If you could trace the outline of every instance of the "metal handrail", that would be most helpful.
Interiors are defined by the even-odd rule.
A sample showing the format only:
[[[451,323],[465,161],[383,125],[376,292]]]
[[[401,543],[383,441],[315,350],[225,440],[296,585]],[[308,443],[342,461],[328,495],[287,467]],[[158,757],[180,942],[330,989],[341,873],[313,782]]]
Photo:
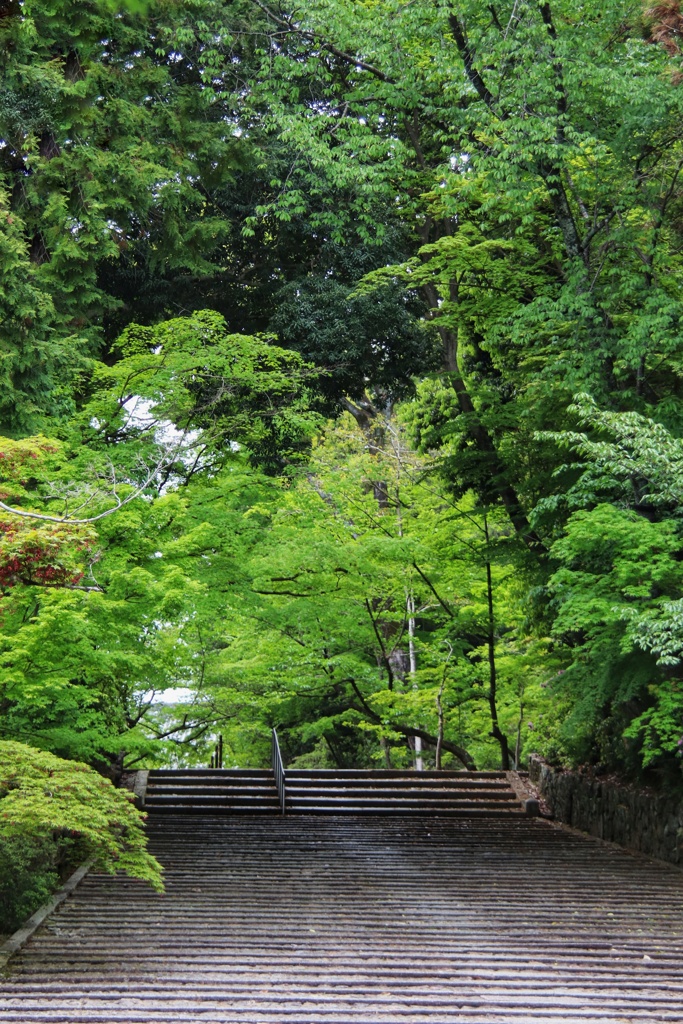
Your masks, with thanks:
[[[222,734],[219,734],[218,741],[211,756],[209,767],[211,769],[222,769],[223,765],[223,741]]]
[[[271,762],[279,797],[280,806],[282,815],[286,813],[286,778],[277,735],[276,729],[272,728],[271,753]]]

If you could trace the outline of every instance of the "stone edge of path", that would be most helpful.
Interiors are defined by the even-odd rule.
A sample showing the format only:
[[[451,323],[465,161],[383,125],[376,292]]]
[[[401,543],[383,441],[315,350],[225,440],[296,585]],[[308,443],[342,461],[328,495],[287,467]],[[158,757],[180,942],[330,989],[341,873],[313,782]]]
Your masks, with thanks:
[[[673,863],[653,856],[647,853],[627,847],[611,840],[607,840],[568,824],[558,819],[542,816],[541,820],[545,821],[549,826],[563,832],[589,840],[597,845],[612,851],[624,854],[634,859],[647,862],[657,867],[673,870],[674,872],[683,873],[683,865]]]
[[[612,851],[624,853],[636,859],[649,862],[659,867],[672,868],[676,871],[683,872],[683,864],[678,864],[626,846],[620,843],[600,837],[569,824],[556,817],[549,811],[549,807],[539,791],[538,787],[527,778],[521,777],[518,772],[512,770],[505,773],[508,780],[525,809],[529,813],[526,803],[528,797],[534,798],[539,807],[540,813],[536,812],[531,815],[539,818],[555,829],[589,840]]]
[[[42,906],[16,931],[0,947],[0,971],[5,969],[10,959],[31,937],[37,929],[46,919],[75,889],[89,871],[93,861],[89,859],[76,869],[63,885],[59,888],[47,902]]]
[[[147,786],[148,782],[149,770],[137,770],[124,779],[123,788],[133,795],[135,806],[139,809],[144,809]]]
[[[523,778],[517,770],[506,770],[505,775],[508,783],[515,793],[515,794],[526,814],[531,817],[547,817],[547,814],[543,814],[541,810],[541,802],[535,787],[529,784],[528,779]]]
[[[133,792],[135,800],[135,804],[138,809],[143,809],[145,805],[146,792],[148,783],[149,770],[138,770],[135,774],[133,788]]]

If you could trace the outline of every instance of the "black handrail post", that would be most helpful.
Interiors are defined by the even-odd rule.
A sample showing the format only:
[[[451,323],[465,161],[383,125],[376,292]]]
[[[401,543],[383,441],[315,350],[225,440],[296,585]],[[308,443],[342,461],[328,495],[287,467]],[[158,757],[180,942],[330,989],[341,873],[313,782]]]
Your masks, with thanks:
[[[273,727],[271,742],[271,759],[272,767],[278,792],[281,811],[283,815],[286,813],[286,778],[279,745],[276,729]]]
[[[219,734],[218,740],[211,755],[209,768],[213,770],[217,769],[222,770],[223,766],[223,741],[222,734]]]

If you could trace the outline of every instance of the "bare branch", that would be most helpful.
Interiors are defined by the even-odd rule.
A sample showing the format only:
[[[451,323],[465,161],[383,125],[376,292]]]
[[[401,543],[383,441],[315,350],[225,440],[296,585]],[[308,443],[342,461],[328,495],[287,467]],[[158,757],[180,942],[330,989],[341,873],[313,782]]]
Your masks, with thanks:
[[[438,593],[434,586],[419,566],[416,561],[413,561],[413,566],[416,570],[422,579],[436,598],[438,602],[452,619],[454,617],[454,613],[449,605]]]
[[[116,492],[117,485],[115,468],[111,465],[111,477],[112,489],[110,496],[115,502],[114,506],[93,516],[82,518],[74,518],[73,515],[53,516],[11,506],[0,500],[0,508],[7,513],[26,519],[58,524],[81,525],[89,525],[113,514],[142,495],[152,482],[165,467],[170,467],[184,448],[184,444],[179,444],[170,451],[165,452],[155,465],[149,469],[143,482],[136,487],[130,494],[122,499]],[[99,489],[87,499],[76,507],[75,511],[79,511],[103,492]]]
[[[480,97],[489,109],[493,109],[495,105],[495,100],[493,95],[489,90],[475,64],[473,52],[466,37],[464,28],[457,16],[452,13],[449,17],[449,25],[464,65],[467,76]]]
[[[379,644],[383,660],[387,671],[388,679],[388,688],[393,690],[394,676],[390,662],[378,625],[372,613],[370,601],[366,598],[364,603],[372,624],[375,635]]]

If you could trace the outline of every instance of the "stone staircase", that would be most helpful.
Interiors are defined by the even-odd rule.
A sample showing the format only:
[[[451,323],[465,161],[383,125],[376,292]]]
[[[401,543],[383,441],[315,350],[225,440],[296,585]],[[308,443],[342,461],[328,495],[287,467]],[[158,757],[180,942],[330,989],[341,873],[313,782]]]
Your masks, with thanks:
[[[162,769],[149,772],[143,799],[144,809],[150,813],[247,813],[252,814],[279,813],[280,805],[273,772],[264,770],[183,769],[179,770]]]
[[[411,817],[344,814],[153,814],[147,820],[151,850],[165,866],[166,893],[157,894],[139,880],[90,872],[0,975],[0,1021],[4,1024],[680,1024],[683,1020],[683,874],[671,865],[652,862],[532,817]]]
[[[525,814],[520,798],[504,772],[364,770],[289,770],[285,774],[285,814],[437,815],[442,816],[479,817],[519,816]],[[150,814],[169,813],[188,813],[267,814],[280,813],[281,807],[274,772],[262,770],[195,769],[191,770],[158,770],[149,772],[144,797],[144,807]]]

